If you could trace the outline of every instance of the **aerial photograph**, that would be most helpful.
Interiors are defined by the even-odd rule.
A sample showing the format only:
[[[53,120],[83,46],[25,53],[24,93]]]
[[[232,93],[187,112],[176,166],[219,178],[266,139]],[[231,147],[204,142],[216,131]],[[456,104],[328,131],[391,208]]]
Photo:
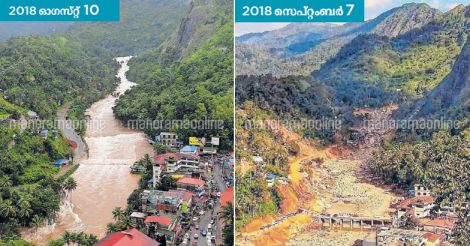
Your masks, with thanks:
[[[234,169],[233,130],[234,126],[233,51],[233,2],[226,0],[121,0],[120,20],[115,22],[0,22],[0,245],[28,246],[93,245],[234,245]]]
[[[235,23],[235,108],[236,114],[235,133],[235,239],[236,245],[306,245],[322,246],[443,245],[470,246],[470,6],[468,1],[439,0],[416,2],[405,0],[365,0],[365,23]]]

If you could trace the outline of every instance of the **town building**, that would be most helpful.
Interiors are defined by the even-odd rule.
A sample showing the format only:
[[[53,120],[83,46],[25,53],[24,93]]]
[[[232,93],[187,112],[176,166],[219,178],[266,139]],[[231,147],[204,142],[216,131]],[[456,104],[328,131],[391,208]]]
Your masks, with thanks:
[[[173,153],[169,153],[167,154],[163,154],[155,156],[154,160],[156,165],[161,167],[161,171],[169,173],[173,173],[178,171],[179,169],[183,168],[196,169],[200,168],[200,160],[199,156],[193,154]]]
[[[205,181],[203,180],[185,177],[180,179],[177,182],[177,187],[183,189],[191,190],[193,191],[197,191],[202,190],[203,186],[205,185]]]
[[[185,146],[180,149],[180,153],[185,154],[194,154],[192,155],[198,154],[199,150],[199,147],[198,146],[188,145],[189,146]]]
[[[207,155],[212,155],[217,154],[217,148],[212,146],[208,147],[203,147],[202,154]]]
[[[420,184],[415,184],[414,187],[414,195],[419,197],[420,196],[431,196],[431,191],[426,187]]]
[[[229,203],[234,204],[234,189],[235,188],[231,187],[226,189],[220,194],[220,200],[219,200],[221,207],[229,206],[228,205]]]
[[[402,245],[415,245],[438,246],[446,239],[442,236],[431,232],[411,230],[400,229],[394,228],[382,227],[377,230],[376,239],[376,245],[379,246]]]
[[[168,132],[161,132],[160,134],[155,137],[155,140],[165,146],[170,147],[177,147],[178,145],[178,137],[176,133]]]
[[[455,203],[448,205],[440,205],[436,212],[436,214],[440,217],[457,218],[459,210],[460,211],[465,211],[470,209],[469,203],[465,202],[457,202],[459,203]]]
[[[175,214],[186,213],[191,209],[192,205],[192,198],[194,193],[184,190],[171,190],[167,191],[155,190],[144,190],[141,195],[142,211],[146,213],[152,214],[156,214],[160,212],[170,213]]]
[[[443,234],[450,235],[455,226],[456,220],[457,219],[449,218],[435,218],[428,222],[423,225],[423,230],[426,231],[439,234]]]
[[[141,228],[145,226],[144,222],[146,217],[146,214],[141,212],[132,212],[130,216],[131,224],[132,222],[133,227],[137,228]]]
[[[136,163],[131,166],[131,173],[145,173],[147,170],[145,166],[138,164],[140,163]]]
[[[160,245],[158,242],[136,229],[129,229],[127,230],[113,233],[105,237],[98,242],[95,246],[148,246],[153,245],[151,246],[156,246]]]
[[[181,231],[181,228],[178,217],[172,215],[168,215],[164,214],[166,215],[162,215],[154,216],[156,215],[148,216],[145,220],[146,227],[149,235],[156,237],[160,235],[165,235],[167,245],[176,245],[176,241]]]
[[[436,212],[437,215],[441,217],[457,217],[457,211],[456,207],[452,205],[450,206],[440,205]]]
[[[430,216],[431,211],[435,206],[434,202],[434,198],[431,196],[415,196],[413,197],[407,198],[401,201],[397,206],[397,216],[399,219],[401,218],[406,214],[413,216],[417,218],[424,218]]]

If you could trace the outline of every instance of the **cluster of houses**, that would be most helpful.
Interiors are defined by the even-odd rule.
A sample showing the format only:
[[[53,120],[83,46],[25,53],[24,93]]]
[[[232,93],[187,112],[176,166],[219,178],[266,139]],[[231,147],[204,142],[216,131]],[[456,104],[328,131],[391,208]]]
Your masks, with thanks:
[[[156,142],[170,149],[174,150],[178,150],[182,153],[189,154],[196,154],[200,152],[204,154],[216,154],[218,149],[215,147],[219,145],[219,138],[213,137],[208,141],[203,137],[199,138],[195,137],[189,137],[189,145],[185,146],[183,142],[179,139],[177,134],[172,132],[162,132],[155,136],[153,140],[148,141],[152,144]]]
[[[223,176],[225,163],[234,159],[229,156],[219,155],[208,155],[199,146],[190,145],[181,147],[177,150],[173,149],[173,153],[168,153],[156,155],[153,162],[152,179],[148,182],[148,190],[143,190],[140,196],[140,210],[132,213],[130,217],[134,227],[145,233],[133,231],[117,232],[119,238],[129,243],[125,245],[138,245],[128,242],[130,234],[137,236],[138,241],[154,240],[153,245],[157,245],[156,240],[165,236],[166,245],[188,245],[190,241],[197,243],[194,233],[194,228],[199,229],[199,224],[206,229],[207,245],[215,243],[217,233],[216,228],[217,224],[220,231],[223,222],[219,217],[215,208],[219,211],[229,204],[233,202],[234,194],[232,186],[222,191],[215,183],[215,165],[219,165],[218,169]],[[175,148],[178,144],[176,134],[168,133],[160,133],[158,141],[168,147]],[[165,190],[159,190],[159,185],[163,182],[163,177],[170,177],[176,181],[176,187]],[[203,217],[210,213],[209,225],[201,224]],[[133,172],[139,172],[141,167],[135,165],[131,168]],[[97,245],[106,245],[106,238]],[[117,237],[112,234],[108,238]],[[231,168],[233,174],[233,162]],[[208,223],[206,218],[204,223]],[[212,229],[212,234],[208,229]]]
[[[448,206],[441,206],[437,205],[435,199],[428,188],[417,183],[412,190],[408,192],[408,197],[402,197],[391,206],[395,208],[393,227],[382,227],[377,229],[376,238],[376,246],[395,245],[428,245],[432,246],[443,245],[451,237],[457,221],[457,211],[460,209],[468,209],[470,204],[455,204]],[[411,219],[415,228],[410,229],[406,222]]]
[[[264,174],[264,177],[268,187],[272,187],[276,182],[276,180],[279,184],[284,185],[288,183],[288,178],[284,176],[280,176],[275,174],[271,172],[267,172],[269,173]],[[260,156],[253,156],[253,162],[257,168],[262,167],[265,165],[264,159]]]

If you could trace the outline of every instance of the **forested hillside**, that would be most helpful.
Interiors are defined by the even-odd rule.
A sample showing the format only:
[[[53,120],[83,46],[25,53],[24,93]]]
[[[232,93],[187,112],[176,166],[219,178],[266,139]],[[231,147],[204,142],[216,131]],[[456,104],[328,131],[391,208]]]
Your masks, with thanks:
[[[4,241],[20,238],[19,231],[20,226],[25,226],[32,227],[41,225],[45,220],[53,218],[59,209],[59,200],[63,192],[65,177],[62,179],[55,177],[60,169],[50,164],[58,159],[70,157],[71,153],[70,149],[59,133],[50,135],[46,140],[37,134],[37,129],[31,128],[21,131],[17,128],[12,128],[9,122],[4,121],[0,123],[0,179],[0,245]]]
[[[60,34],[79,42],[84,46],[97,47],[105,48],[108,52],[112,53],[114,57],[121,56],[134,55],[160,44],[177,29],[182,19],[185,15],[190,6],[190,0],[122,0],[120,8],[121,12],[120,21],[115,22],[15,22],[0,26],[0,41],[15,36],[45,35],[56,34]]]
[[[332,98],[332,94],[329,88],[309,77],[299,76],[289,76],[281,78],[277,78],[270,75],[263,76],[237,76],[236,99],[238,105],[244,105],[246,102],[254,108],[258,108],[262,111],[273,112],[272,118],[280,120],[285,119],[294,119],[298,120],[305,119],[315,119],[332,120],[336,116],[341,114],[340,108],[335,108]],[[304,132],[298,132],[302,135],[310,135],[326,141],[330,141],[334,134],[326,129],[323,131],[316,131],[304,129]]]
[[[221,136],[221,148],[228,149],[232,148],[233,106],[233,47],[232,42],[233,38],[232,5],[229,1],[193,1],[192,8],[178,30],[176,39],[170,38],[163,46],[165,51],[161,53],[151,51],[132,60],[130,64],[131,68],[129,75],[138,85],[119,99],[115,108],[116,116],[125,122],[132,119],[149,120],[224,120],[223,129],[215,130],[193,129],[184,129],[180,126],[175,129],[147,129],[148,133],[154,134],[161,131],[170,130],[177,131],[183,140],[190,136]],[[182,54],[181,58],[167,55],[170,49],[172,54]],[[209,14],[202,10],[210,10]],[[166,59],[160,59],[163,55]]]
[[[422,97],[438,85],[450,71],[468,36],[468,30],[466,26],[470,19],[466,14],[467,8],[460,6],[436,18],[421,28],[412,30],[395,38],[373,34],[359,36],[343,47],[337,55],[324,64],[320,70],[314,73],[314,76],[340,90],[351,91],[347,84],[355,83],[359,88],[362,84],[380,87],[382,91],[395,93],[402,100],[411,100]],[[360,89],[352,91],[360,94]]]
[[[237,100],[236,120],[236,147],[237,145],[236,157],[239,162],[237,166],[236,181],[236,230],[238,231],[247,223],[260,216],[267,215],[274,215],[279,213],[280,203],[280,196],[277,189],[268,187],[263,176],[266,172],[271,172],[277,175],[281,175],[286,176],[289,168],[287,162],[290,152],[289,150],[295,151],[295,143],[292,142],[288,143],[284,142],[282,138],[276,134],[275,130],[268,128],[259,128],[251,127],[249,123],[272,120],[278,119],[275,113],[260,108],[251,100],[246,100],[243,103]],[[240,171],[245,162],[253,163],[253,156],[260,156],[266,161],[266,166],[259,169],[255,166],[246,172]]]
[[[433,115],[438,116],[447,115],[451,115],[451,118],[462,118],[470,114],[470,40],[468,40],[463,48],[461,53],[456,61],[450,74],[426,97],[418,110],[419,115]]]
[[[66,101],[89,102],[96,100],[104,93],[110,92],[115,82],[113,76],[115,67],[111,54],[97,47],[91,54],[89,47],[84,47],[79,43],[62,36],[43,37],[33,36],[31,37],[16,37],[0,44],[0,70],[3,74],[0,78],[0,88],[5,99],[12,103],[37,112],[41,118],[50,118],[54,116],[58,106]]]
[[[19,226],[40,226],[45,220],[53,218],[58,210],[60,197],[63,191],[63,180],[56,177],[58,170],[51,163],[59,159],[71,157],[71,151],[69,146],[51,122],[39,128],[31,126],[21,129],[12,119],[28,118],[26,111],[31,110],[37,112],[41,120],[53,120],[59,106],[66,102],[73,102],[72,111],[73,117],[83,118],[85,108],[105,94],[110,92],[115,85],[115,66],[111,54],[98,47],[91,51],[89,45],[85,48],[79,43],[62,36],[53,35],[48,37],[33,36],[12,38],[0,44],[0,87],[1,91],[0,112],[3,120],[0,124],[0,178],[1,187],[0,206],[0,240],[19,239]],[[48,129],[49,133],[46,138],[39,136],[39,130]]]
[[[291,75],[309,75],[312,71],[320,69],[321,65],[337,54],[342,47],[360,34],[374,34],[391,38],[401,35],[409,31],[423,27],[434,19],[440,17],[443,13],[425,4],[418,4],[410,3],[390,10],[371,20],[361,23],[350,23],[342,25],[332,25],[320,26],[314,23],[300,24],[295,23],[278,30],[257,35],[246,35],[237,39],[237,68],[238,74],[246,74],[251,75],[271,73],[276,76]],[[276,40],[277,45],[273,45],[270,40]]]

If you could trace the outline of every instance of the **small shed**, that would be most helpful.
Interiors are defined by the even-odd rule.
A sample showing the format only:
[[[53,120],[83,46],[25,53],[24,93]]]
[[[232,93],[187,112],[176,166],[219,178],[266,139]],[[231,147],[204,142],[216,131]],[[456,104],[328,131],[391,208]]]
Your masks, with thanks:
[[[68,160],[64,159],[61,159],[56,161],[52,164],[57,167],[61,167],[68,164]]]
[[[39,134],[40,136],[41,137],[45,139],[47,139],[48,138],[49,132],[46,128],[45,130],[41,130]]]
[[[38,114],[36,112],[32,111],[28,111],[27,114],[28,117],[33,120],[38,120],[39,118]]]

